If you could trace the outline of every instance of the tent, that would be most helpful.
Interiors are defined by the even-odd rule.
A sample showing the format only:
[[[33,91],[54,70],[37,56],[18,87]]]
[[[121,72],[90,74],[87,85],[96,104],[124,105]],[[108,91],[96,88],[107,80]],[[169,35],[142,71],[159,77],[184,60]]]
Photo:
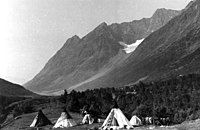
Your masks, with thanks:
[[[52,124],[50,120],[45,116],[41,110],[39,110],[38,113],[34,119],[31,125],[29,126],[32,127],[39,127],[47,125],[51,125]]]
[[[69,113],[65,110],[61,113],[61,115],[58,119],[56,123],[53,128],[64,128],[71,127],[77,125],[77,124],[73,119]]]
[[[105,130],[106,129],[113,129],[113,130],[117,129],[124,128],[128,129],[133,128],[133,127],[123,113],[119,108],[116,102],[115,103],[115,104],[110,113],[109,114],[101,127],[101,129]]]
[[[141,118],[139,118],[135,115],[133,116],[132,117],[130,121],[131,125],[135,126],[139,126],[142,125],[142,121],[139,119]]]

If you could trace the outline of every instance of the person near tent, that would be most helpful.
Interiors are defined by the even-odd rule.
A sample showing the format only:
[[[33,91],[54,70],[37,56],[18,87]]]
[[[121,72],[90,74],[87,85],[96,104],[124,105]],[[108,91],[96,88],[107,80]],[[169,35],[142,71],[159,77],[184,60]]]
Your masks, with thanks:
[[[92,115],[86,111],[85,114],[84,118],[83,116],[82,124],[93,124],[94,122],[94,118],[92,118]]]
[[[88,105],[84,105],[83,109],[80,109],[80,112],[83,117],[86,115],[89,108],[89,106]]]
[[[64,108],[63,112],[62,112],[60,117],[59,117],[57,121],[53,127],[54,128],[66,128],[71,127],[77,125],[77,124],[72,117],[65,108]]]
[[[34,119],[31,125],[29,126],[32,127],[40,127],[48,125],[52,125],[51,121],[46,117],[42,111],[43,110],[39,110],[38,113]]]
[[[145,123],[146,125],[150,125],[153,124],[153,118],[151,117],[145,117]]]

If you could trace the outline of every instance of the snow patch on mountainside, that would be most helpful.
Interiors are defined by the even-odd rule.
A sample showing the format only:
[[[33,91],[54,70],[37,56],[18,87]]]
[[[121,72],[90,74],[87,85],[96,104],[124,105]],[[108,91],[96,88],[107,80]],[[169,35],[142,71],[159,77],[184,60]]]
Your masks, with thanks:
[[[139,39],[141,40],[137,40],[136,42],[129,45],[128,45],[125,43],[121,41],[118,43],[124,47],[124,49],[123,50],[127,53],[131,53],[132,52],[141,44],[144,39]]]

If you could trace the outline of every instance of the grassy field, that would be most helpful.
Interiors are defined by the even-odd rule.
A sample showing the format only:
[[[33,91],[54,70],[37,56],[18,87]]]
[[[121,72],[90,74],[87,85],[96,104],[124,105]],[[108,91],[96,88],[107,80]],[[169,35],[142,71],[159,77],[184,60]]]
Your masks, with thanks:
[[[37,113],[37,112],[35,113],[27,114],[20,116],[19,117],[19,118],[11,122],[1,129],[4,130],[37,130],[37,128],[31,128],[29,127]],[[172,126],[166,126],[161,127],[157,126],[158,127],[152,126],[143,126],[134,128],[134,130],[148,130],[152,129],[157,130],[200,130],[200,120],[196,120],[196,121],[185,122],[181,124]],[[100,128],[99,127],[103,124],[101,123],[97,123],[90,125],[82,125],[80,124],[82,120],[83,117],[80,114],[76,113],[70,113],[71,115],[74,119],[79,125],[70,128],[60,129],[54,129],[57,130],[86,130],[96,127]],[[51,120],[52,123],[55,123],[58,118],[59,117],[62,110],[60,109],[44,109],[43,111],[47,117]],[[46,126],[39,129],[41,130],[47,130],[52,129],[53,125],[49,126]]]

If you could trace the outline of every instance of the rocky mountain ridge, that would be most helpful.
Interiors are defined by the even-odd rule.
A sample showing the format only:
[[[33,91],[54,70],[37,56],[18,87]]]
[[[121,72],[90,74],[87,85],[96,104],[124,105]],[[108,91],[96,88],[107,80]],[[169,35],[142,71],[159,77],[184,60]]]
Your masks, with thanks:
[[[38,75],[37,75],[30,81],[24,85],[29,89],[38,92],[46,93],[50,94],[55,93],[61,90],[66,89],[72,90],[73,89],[80,90],[84,90],[88,88],[107,87],[114,87],[113,84],[109,84],[116,81],[118,75],[112,79],[109,78],[107,79],[109,83],[105,82],[106,86],[105,87],[102,83],[98,84],[95,83],[96,81],[101,82],[103,78],[112,73],[118,68],[125,67],[129,63],[131,54],[126,54],[123,50],[123,46],[119,45],[119,41],[125,42],[126,44],[130,44],[142,38],[146,38],[150,34],[158,29],[167,23],[171,19],[176,16],[180,14],[180,11],[169,10],[165,9],[158,9],[151,18],[146,18],[129,22],[119,24],[115,24],[107,25],[106,23],[102,23],[92,31],[82,38],[80,38],[76,35],[66,41],[64,45],[48,62]],[[123,86],[125,82],[123,82],[118,84]],[[91,86],[86,84],[91,84],[92,82],[92,86]],[[122,70],[119,72],[123,74]],[[126,74],[127,72],[123,73]]]

